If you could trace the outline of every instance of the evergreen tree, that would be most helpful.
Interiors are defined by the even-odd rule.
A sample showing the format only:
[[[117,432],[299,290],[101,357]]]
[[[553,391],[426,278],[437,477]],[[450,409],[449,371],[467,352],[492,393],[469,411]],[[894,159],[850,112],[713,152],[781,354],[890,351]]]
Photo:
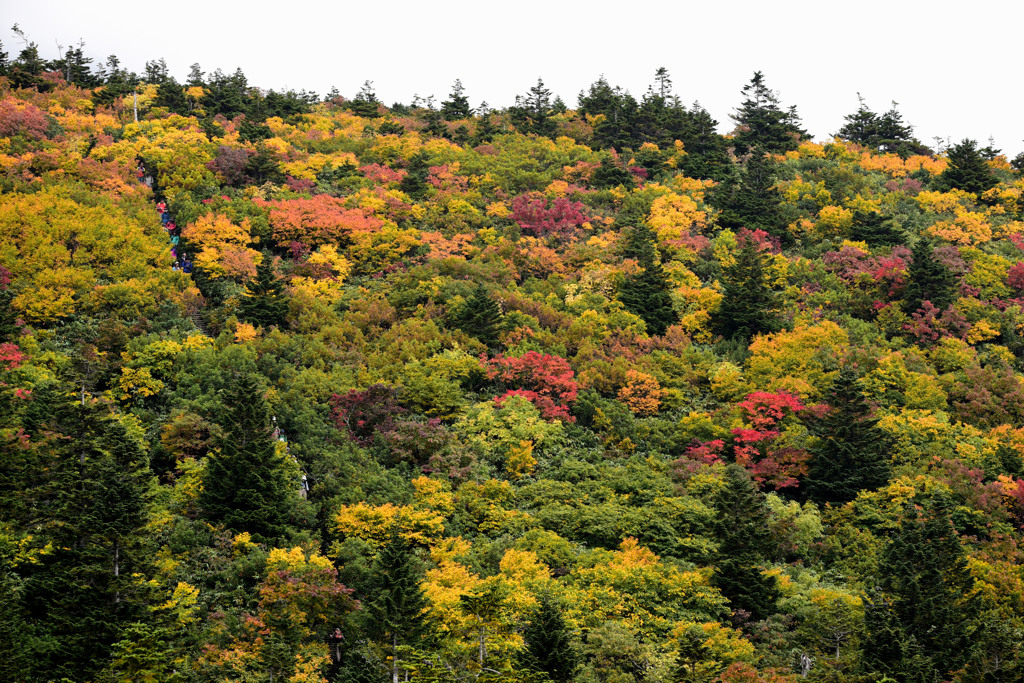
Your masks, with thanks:
[[[928,239],[920,238],[912,250],[912,261],[908,268],[906,287],[903,292],[904,310],[908,315],[917,311],[924,301],[928,301],[938,309],[944,310],[954,303],[957,295],[955,278],[952,272],[934,257],[934,246]]]
[[[739,610],[748,613],[752,620],[761,620],[774,613],[776,602],[780,594],[775,578],[762,574],[771,548],[771,533],[768,526],[769,509],[765,499],[745,470],[737,464],[729,464],[726,469],[724,485],[715,502],[715,537],[719,542],[712,583],[730,602],[735,615]]]
[[[378,116],[380,103],[374,90],[372,81],[365,81],[359,92],[351,102],[349,106],[353,113],[363,118],[374,118]]]
[[[285,293],[283,283],[274,276],[271,254],[265,253],[257,269],[256,277],[246,283],[246,290],[238,304],[238,314],[241,319],[254,325],[268,329],[272,326],[285,328],[288,309],[288,298]]]
[[[700,178],[708,178],[721,182],[729,177],[731,170],[731,163],[727,153],[728,141],[717,133],[718,122],[696,101],[686,113],[680,130],[674,136],[682,142],[687,153],[680,162],[679,171],[687,177]]]
[[[819,439],[811,451],[813,457],[805,484],[808,497],[820,505],[826,503],[841,504],[854,499],[860,490],[873,490],[887,483],[891,468],[888,460],[889,438],[878,426],[878,419],[871,417],[870,408],[862,394],[862,387],[854,369],[848,366],[843,368],[828,394],[827,402],[831,408],[825,416],[809,424],[810,432]]]
[[[619,87],[612,87],[602,75],[588,90],[579,94],[578,113],[587,116],[604,116],[595,127],[592,146],[596,149],[622,149],[626,147],[636,148],[640,146],[636,142],[633,130],[638,108],[637,102],[629,93],[625,92]]]
[[[422,641],[428,630],[425,614],[428,604],[420,585],[422,578],[421,571],[410,544],[402,536],[398,527],[392,526],[388,539],[375,558],[371,567],[371,579],[365,601],[366,631],[371,638],[381,644],[391,661],[391,683],[398,683],[402,660],[407,648],[416,648],[422,645]]]
[[[225,433],[209,457],[203,475],[203,488],[198,502],[206,518],[236,532],[250,532],[258,541],[286,537],[290,530],[289,521],[297,502],[298,482],[293,480],[285,461],[277,452],[271,428],[269,410],[260,383],[252,373],[243,373],[234,377],[223,397],[223,413],[218,420]]]
[[[407,194],[414,199],[422,199],[425,195],[429,187],[426,181],[429,174],[430,164],[427,156],[425,152],[421,151],[414,154],[408,162],[407,173],[402,179],[399,185],[399,189]]]
[[[160,83],[157,88],[157,94],[154,102],[155,106],[167,108],[169,112],[184,115],[188,113],[189,108],[189,104],[182,87],[172,76]]]
[[[999,181],[993,174],[975,140],[965,139],[958,144],[949,149],[947,153],[949,165],[939,178],[939,182],[942,187],[949,189],[954,188],[979,195],[997,185]]]
[[[767,152],[777,154],[796,149],[802,137],[807,137],[807,133],[800,125],[800,120],[795,108],[782,109],[777,94],[768,88],[761,72],[757,70],[748,85],[744,86],[742,92],[745,99],[732,117],[737,125],[737,132],[734,139],[737,155],[746,155],[753,147],[758,147]]]
[[[468,118],[473,115],[468,99],[464,93],[464,88],[460,80],[456,79],[448,100],[442,102],[441,109],[441,113],[446,120],[453,121]]]
[[[722,276],[723,299],[712,319],[713,330],[729,339],[741,338],[748,340],[755,335],[778,331],[781,327],[778,315],[780,305],[778,293],[772,288],[767,271],[768,256],[761,245],[749,238],[743,244],[737,253],[735,263],[724,269]]]
[[[523,630],[524,647],[520,655],[520,663],[523,669],[544,674],[548,680],[558,683],[567,683],[572,680],[579,665],[579,658],[573,646],[571,634],[560,607],[549,592],[543,592],[539,597],[539,605],[526,624]]]
[[[671,293],[671,285],[662,267],[654,242],[654,235],[646,225],[644,226],[633,229],[628,247],[637,255],[642,271],[625,279],[618,293],[618,297],[626,309],[642,318],[645,322],[649,335],[662,336],[668,327],[678,321],[678,315],[674,308]]]
[[[967,565],[967,556],[950,518],[950,503],[939,495],[929,503],[923,516],[913,504],[906,507],[898,530],[882,554],[878,576],[881,593],[872,606],[875,613],[866,621],[869,635],[865,642],[864,661],[869,670],[893,675],[902,680],[946,680],[971,661],[979,644],[975,636],[979,628],[980,602],[973,593],[974,581]]]
[[[471,336],[475,337],[490,347],[496,346],[498,340],[498,335],[502,321],[502,315],[499,306],[490,296],[486,288],[481,283],[467,300],[455,319],[455,325]]]
[[[740,169],[715,188],[709,197],[710,202],[721,211],[718,222],[724,228],[736,229],[763,230],[783,240],[791,239],[786,227],[786,221],[781,210],[782,197],[775,185],[776,164],[760,149],[753,149],[749,161]]]
[[[903,244],[904,239],[894,226],[893,219],[877,212],[870,212],[856,211],[853,216],[853,225],[851,231],[851,239],[865,242],[871,247],[882,247]]]

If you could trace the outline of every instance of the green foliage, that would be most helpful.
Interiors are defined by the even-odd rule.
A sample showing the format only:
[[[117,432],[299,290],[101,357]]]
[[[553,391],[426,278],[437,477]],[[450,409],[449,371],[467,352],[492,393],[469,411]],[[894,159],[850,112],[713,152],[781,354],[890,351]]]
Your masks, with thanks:
[[[277,539],[287,536],[292,530],[290,523],[295,513],[298,485],[297,477],[277,448],[271,426],[269,410],[259,380],[251,373],[241,373],[232,380],[223,397],[223,410],[218,420],[223,432],[215,450],[209,455],[202,479],[204,485],[198,502],[206,519],[237,532],[247,532],[259,539]]]
[[[809,473],[805,481],[807,497],[819,504],[841,504],[854,499],[861,490],[873,490],[888,482],[890,471],[889,454],[890,446],[888,437],[878,426],[878,419],[871,416],[871,409],[864,397],[863,390],[853,367],[848,366],[843,368],[827,395],[826,402],[831,408],[824,417],[811,423],[809,430],[819,441],[810,449],[812,456]]]
[[[713,318],[714,330],[729,339],[749,339],[756,335],[778,331],[781,327],[777,313],[780,303],[778,295],[771,284],[767,270],[768,255],[760,244],[748,238],[736,254],[735,263],[723,270],[722,279],[723,299]]]

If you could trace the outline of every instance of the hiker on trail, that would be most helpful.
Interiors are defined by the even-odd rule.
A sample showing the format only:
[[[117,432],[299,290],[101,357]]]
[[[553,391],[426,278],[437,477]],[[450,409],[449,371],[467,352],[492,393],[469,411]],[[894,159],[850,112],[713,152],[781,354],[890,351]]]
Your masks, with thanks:
[[[166,227],[170,221],[170,214],[164,211],[161,215],[162,226]]]
[[[156,205],[158,212],[162,214],[166,213],[167,209],[166,203],[162,201]]]
[[[172,231],[176,230],[177,227],[173,220],[169,220],[165,226],[165,227],[169,232]]]
[[[172,266],[172,271],[179,271],[179,265],[177,261],[175,261]]]
[[[172,234],[170,238],[170,242],[172,246],[177,246],[179,243],[179,236],[176,234]]]
[[[186,258],[182,264],[182,269],[184,273],[192,273],[193,265],[191,261]]]

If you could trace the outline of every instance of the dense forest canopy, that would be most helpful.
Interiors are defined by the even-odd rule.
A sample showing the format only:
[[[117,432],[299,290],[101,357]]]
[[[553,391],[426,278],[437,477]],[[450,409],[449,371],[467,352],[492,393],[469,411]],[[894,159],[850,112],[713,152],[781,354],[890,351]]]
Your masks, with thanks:
[[[877,114],[863,99],[827,141],[815,142],[760,71],[738,87],[733,131],[723,136],[706,109],[681,103],[664,68],[639,100],[600,76],[570,105],[537,79],[506,108],[473,107],[460,80],[446,98],[385,106],[369,81],[353,95],[263,91],[243,74],[193,68],[182,84],[156,59],[140,75],[84,54],[81,44],[50,62],[27,40],[16,58],[0,52],[0,679],[16,681],[553,681],[659,683],[690,681],[1015,681],[1024,676],[1024,580],[1020,545],[1024,520],[1024,164],[970,138],[938,150],[920,143],[896,106]]]

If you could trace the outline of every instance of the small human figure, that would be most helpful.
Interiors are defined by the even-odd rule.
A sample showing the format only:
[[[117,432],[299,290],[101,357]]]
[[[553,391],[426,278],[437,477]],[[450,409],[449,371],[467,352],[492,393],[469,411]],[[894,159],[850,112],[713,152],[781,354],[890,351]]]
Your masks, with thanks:
[[[167,212],[167,207],[165,202],[161,201],[156,205],[157,211],[162,214]]]

